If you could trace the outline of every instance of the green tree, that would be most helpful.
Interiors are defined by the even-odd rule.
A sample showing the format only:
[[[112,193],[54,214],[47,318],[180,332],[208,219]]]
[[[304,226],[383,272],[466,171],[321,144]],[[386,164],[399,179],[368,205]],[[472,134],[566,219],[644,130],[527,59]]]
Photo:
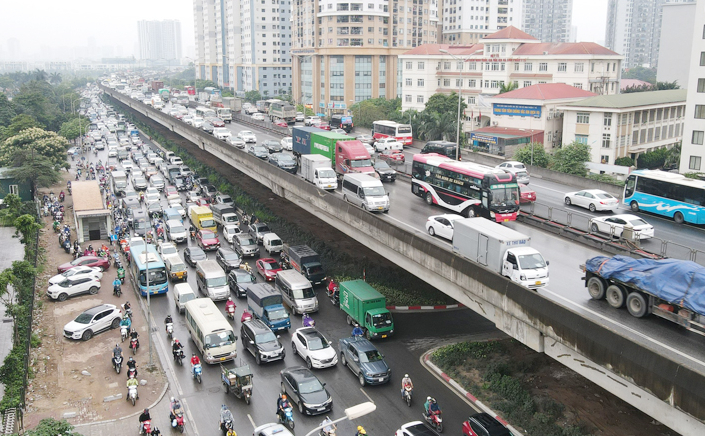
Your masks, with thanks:
[[[77,117],[79,118],[74,118],[69,121],[63,123],[59,131],[59,134],[68,140],[73,140],[86,133],[89,123],[88,119]]]
[[[676,80],[672,82],[656,82],[656,83],[653,88],[655,90],[665,90],[676,89],[680,89],[680,87],[677,83],[677,80]]]
[[[11,101],[7,97],[4,93],[0,93],[0,126],[7,126],[11,123],[13,118],[17,115],[13,105]]]
[[[65,420],[57,420],[53,418],[45,418],[39,422],[39,424],[33,429],[25,431],[24,436],[52,436],[63,435],[80,436],[82,435],[74,431],[74,426],[69,423]]]
[[[431,113],[431,112],[442,113],[450,112],[457,114],[458,108],[458,93],[453,92],[448,95],[437,93],[431,96],[425,104],[424,112]],[[468,106],[461,99],[461,112]]]
[[[16,166],[12,163],[17,163],[17,159],[36,159],[40,157],[46,157],[54,168],[58,170],[65,167],[67,155],[68,143],[66,139],[53,132],[34,127],[24,130],[16,135],[6,139],[0,147],[0,162],[5,165]]]
[[[653,85],[648,84],[645,84],[641,85],[633,85],[625,88],[620,92],[625,93],[647,92],[653,90]]]
[[[622,79],[636,79],[645,81],[653,84],[656,83],[656,69],[637,66],[639,67],[634,67],[627,70],[622,73]]]
[[[500,87],[499,94],[500,94],[512,91],[518,88],[518,82],[512,81],[511,81],[507,84],[506,84],[502,82]]]
[[[533,149],[531,143],[516,150],[512,158],[517,161],[521,162],[528,165],[532,165],[544,168],[548,168],[551,156],[545,151],[543,143],[533,143]]]
[[[257,100],[258,101],[263,99],[262,96],[259,91],[255,90],[250,90],[252,91],[247,91],[245,94],[245,100],[253,104],[255,104]]]
[[[61,122],[63,122],[60,118],[60,111],[57,104],[53,99],[54,92],[50,85],[46,82],[31,81],[21,86],[19,93],[13,99],[13,103],[17,112],[24,113],[33,117],[48,129],[56,131],[59,127]]]
[[[37,70],[36,68],[32,74],[35,81],[46,81],[48,77],[48,75],[45,70],[41,70],[37,68]]]
[[[62,77],[60,73],[56,72],[49,74],[49,82],[52,84],[57,84],[61,83],[62,79]]]
[[[631,167],[632,166],[634,166],[634,160],[630,157],[622,157],[615,159],[615,165]]]
[[[0,146],[4,141],[10,137],[14,136],[27,129],[32,128],[42,128],[43,126],[39,123],[31,115],[22,114],[15,117],[12,121],[10,125],[5,128],[0,127]]]
[[[551,169],[565,173],[583,177],[587,174],[587,170],[585,163],[591,160],[590,146],[576,141],[568,145],[564,145],[554,153],[551,165]]]

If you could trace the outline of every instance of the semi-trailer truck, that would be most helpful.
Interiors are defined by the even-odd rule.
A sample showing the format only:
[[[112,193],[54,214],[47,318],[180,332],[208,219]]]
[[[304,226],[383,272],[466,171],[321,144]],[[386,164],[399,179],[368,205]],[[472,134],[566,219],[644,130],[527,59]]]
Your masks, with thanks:
[[[295,156],[300,159],[302,155],[318,154],[330,159],[336,174],[340,177],[347,173],[363,173],[378,178],[377,174],[372,166],[370,154],[360,141],[345,135],[329,132],[313,127],[293,127],[293,151]]]
[[[454,252],[468,259],[510,279],[528,288],[533,289],[548,285],[549,281],[548,263],[536,249],[530,247],[530,237],[502,225],[483,218],[476,217],[454,220],[452,244]]]

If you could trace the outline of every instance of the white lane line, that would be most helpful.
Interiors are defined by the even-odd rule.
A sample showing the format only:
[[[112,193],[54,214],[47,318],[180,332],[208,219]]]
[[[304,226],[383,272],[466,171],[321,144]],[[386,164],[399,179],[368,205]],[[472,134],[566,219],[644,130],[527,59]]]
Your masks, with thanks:
[[[615,325],[626,331],[645,339],[650,342],[674,353],[682,357],[700,365],[705,365],[705,362],[699,360],[694,357],[684,353],[676,349],[654,339],[636,330],[594,311],[578,304],[546,288],[541,291],[552,295],[557,298],[584,311],[589,313],[599,318]]]
[[[173,359],[170,360],[168,357],[172,354],[167,349],[162,337],[157,333],[155,335],[160,346],[162,350],[163,355],[166,356],[164,360],[167,362],[167,367],[171,375],[179,397],[183,396],[184,394],[177,377],[174,368]]]
[[[198,436],[199,434],[197,429],[196,426],[195,420],[194,420],[189,407],[185,398],[182,398],[181,401],[183,403],[184,407],[186,410],[186,414],[193,430],[195,435]]]
[[[370,396],[362,389],[364,388],[360,388],[360,390],[367,398],[370,402],[374,403],[374,402]]]
[[[251,415],[248,412],[247,416],[254,430],[257,427]]]

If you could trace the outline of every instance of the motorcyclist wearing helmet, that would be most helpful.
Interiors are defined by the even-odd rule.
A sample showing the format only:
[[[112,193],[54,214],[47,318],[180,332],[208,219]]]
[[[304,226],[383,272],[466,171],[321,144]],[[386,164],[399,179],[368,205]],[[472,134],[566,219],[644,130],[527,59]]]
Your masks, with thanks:
[[[200,364],[201,363],[199,357],[194,353],[192,353],[192,357],[190,361],[191,363],[192,374],[194,374],[194,370],[195,366]]]
[[[174,339],[173,343],[172,344],[172,351],[174,358],[174,360],[177,360],[177,358],[180,352],[183,348],[183,346],[179,341],[178,339]]]
[[[138,382],[136,378],[131,376],[127,381],[126,385],[127,389],[127,398],[129,398],[129,391],[131,386],[137,387],[139,383]],[[137,399],[139,399],[138,393],[137,395]]]
[[[127,330],[130,331],[131,327],[131,321],[129,317],[125,314],[122,319],[120,323],[120,326],[123,327],[123,326],[127,327]]]
[[[365,430],[362,426],[358,426],[356,436],[364,436],[366,435],[366,431]]]
[[[130,369],[134,369],[134,374],[135,378],[137,377],[136,362],[133,358],[131,355],[126,363],[127,368],[128,366],[128,370],[127,372],[129,378]]]
[[[151,421],[151,417],[148,408],[145,408],[142,414],[141,413],[139,417],[140,427],[140,433],[141,435],[144,431],[144,422],[149,421]]]
[[[182,414],[183,412],[179,401],[173,397],[171,397],[170,400],[170,421],[174,419],[178,414]]]
[[[320,425],[322,427],[322,432],[326,435],[330,435],[332,431],[333,431],[337,429],[337,427],[327,415],[326,418],[322,421]]]
[[[122,282],[117,276],[113,282],[114,293],[118,288],[119,290],[122,284]]]
[[[227,312],[228,314],[231,307],[233,308],[233,312],[236,307],[235,303],[233,302],[232,297],[228,297],[228,301],[227,299],[225,306],[226,310],[226,314]]]
[[[424,408],[428,416],[440,414],[440,410],[435,398],[428,396],[426,401],[424,404]]]
[[[289,408],[291,407],[286,395],[284,394],[278,398],[277,403],[277,415],[281,418],[282,422],[285,418],[285,409]]]
[[[113,358],[123,357],[122,356],[122,351],[121,347],[117,344],[116,344],[114,349],[113,350]]]
[[[408,374],[405,374],[401,382],[401,391],[402,399],[404,398],[404,394],[406,389],[408,388],[411,394],[412,392],[413,394],[413,384]]]
[[[234,425],[234,418],[231,412],[225,404],[221,406],[219,427],[224,433],[227,431],[232,429]]]
[[[173,326],[173,321],[171,315],[169,315],[171,314],[167,315],[164,321],[165,325],[165,332],[166,332],[168,327],[167,326],[168,324],[172,324]]]
[[[137,343],[135,345],[138,350],[139,346],[139,342],[138,337],[139,335],[136,329],[132,329],[130,333],[130,337],[132,341],[133,338],[136,342]]]
[[[355,324],[355,326],[352,331],[352,337],[362,337],[364,333],[364,332],[361,327],[357,324]]]

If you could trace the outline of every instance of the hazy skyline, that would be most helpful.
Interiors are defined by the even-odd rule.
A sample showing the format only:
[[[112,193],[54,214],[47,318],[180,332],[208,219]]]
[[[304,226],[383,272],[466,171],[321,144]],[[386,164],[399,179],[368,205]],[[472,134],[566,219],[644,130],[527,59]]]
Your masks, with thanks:
[[[13,2],[5,6],[0,17],[0,60],[7,61],[9,54],[8,41],[13,38],[19,42],[20,60],[42,60],[46,55],[58,57],[91,53],[98,57],[125,56],[138,56],[137,43],[137,20],[152,20],[175,19],[181,22],[184,56],[193,56],[194,37],[192,0],[124,0],[118,3],[108,3],[83,0],[67,0],[61,3],[54,0],[37,0],[33,2]],[[608,0],[574,0],[573,25],[578,26],[577,41],[603,42],[604,38],[607,4]]]

